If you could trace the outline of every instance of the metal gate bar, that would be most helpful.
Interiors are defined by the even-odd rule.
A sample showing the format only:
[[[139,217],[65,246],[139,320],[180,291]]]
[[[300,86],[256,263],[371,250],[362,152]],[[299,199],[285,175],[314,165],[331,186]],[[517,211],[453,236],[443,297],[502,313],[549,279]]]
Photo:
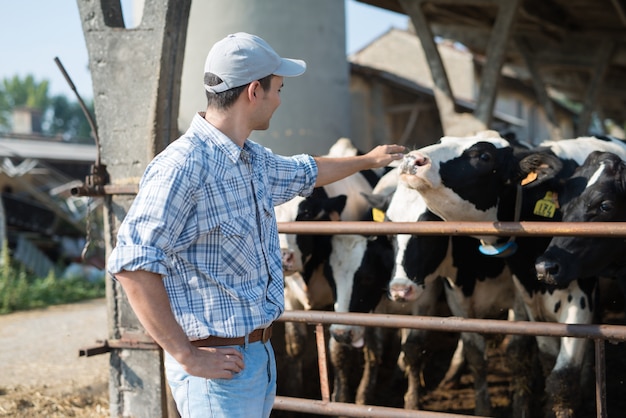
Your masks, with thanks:
[[[396,408],[364,405],[358,405],[346,403],[332,402],[326,402],[307,399],[277,396],[274,405],[274,409],[331,416],[361,417],[382,418],[454,418],[465,417],[463,415],[417,410],[405,410]],[[479,418],[481,417],[472,415],[467,417]]]
[[[335,415],[371,417],[441,417],[448,416],[461,417],[466,415],[447,414],[429,415],[434,413],[423,411],[411,411],[389,408],[328,402],[328,378],[325,364],[326,354],[323,332],[319,331],[323,324],[350,324],[366,326],[423,329],[456,332],[468,332],[514,334],[534,336],[574,337],[594,339],[596,375],[596,409],[598,418],[607,418],[606,395],[605,340],[621,342],[626,341],[626,326],[587,324],[568,324],[541,322],[470,319],[454,317],[427,317],[396,315],[302,311],[286,311],[278,320],[286,322],[302,322],[315,325],[323,400],[315,401],[297,398],[276,397],[275,409],[317,413],[324,415]],[[345,234],[368,234],[373,235],[396,234],[434,235],[555,236],[613,237],[626,238],[626,223],[620,222],[420,222],[349,222],[299,221],[277,223],[280,233],[324,235]],[[368,414],[375,409],[374,415]]]
[[[295,310],[284,312],[279,321],[306,323],[313,324],[349,324],[376,327],[406,328],[455,332],[469,332],[511,334],[535,336],[573,337],[599,339],[615,342],[626,342],[626,326],[599,324],[571,324],[547,322],[497,320],[493,319],[475,319],[456,317],[440,317],[384,314],[364,313],[351,313],[320,311],[307,311]]]
[[[595,359],[596,375],[596,409],[598,418],[606,418],[606,396],[604,340],[615,342],[626,342],[626,326],[594,324],[572,324],[482,319],[472,319],[456,317],[436,317],[363,313],[347,313],[320,311],[285,311],[278,321],[283,322],[297,322],[311,324],[316,324],[316,335],[318,350],[325,359],[325,343],[319,343],[325,338],[319,328],[324,324],[349,324],[374,327],[409,328],[453,332],[468,332],[510,334],[534,336],[574,337],[594,339],[596,351]],[[420,411],[408,411],[395,408],[383,408],[366,405],[343,404],[324,400],[310,402],[305,409],[296,407],[297,403],[306,399],[278,397],[273,408],[305,412],[309,411],[324,415],[338,414],[351,417],[434,417],[442,415],[424,415],[432,412]],[[321,386],[328,388],[326,365],[318,358]],[[470,417],[470,415],[447,414],[442,416]],[[368,415],[372,408],[377,409],[373,415]],[[323,399],[329,399],[327,394]]]
[[[626,222],[463,222],[455,222],[447,221],[443,222],[427,221],[405,222],[342,221],[336,222],[328,221],[298,221],[294,222],[278,222],[279,232],[293,234],[311,234],[315,235],[352,234],[384,235],[391,234],[440,235],[469,235],[512,236],[574,236],[597,237],[626,237]]]

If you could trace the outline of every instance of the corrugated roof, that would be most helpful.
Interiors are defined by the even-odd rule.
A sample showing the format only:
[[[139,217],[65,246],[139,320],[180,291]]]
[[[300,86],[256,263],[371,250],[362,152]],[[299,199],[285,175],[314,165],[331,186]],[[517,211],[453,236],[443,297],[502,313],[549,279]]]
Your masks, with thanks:
[[[4,157],[27,158],[63,162],[79,162],[92,163],[96,160],[97,153],[95,145],[62,142],[30,139],[29,139],[0,138],[0,157]]]

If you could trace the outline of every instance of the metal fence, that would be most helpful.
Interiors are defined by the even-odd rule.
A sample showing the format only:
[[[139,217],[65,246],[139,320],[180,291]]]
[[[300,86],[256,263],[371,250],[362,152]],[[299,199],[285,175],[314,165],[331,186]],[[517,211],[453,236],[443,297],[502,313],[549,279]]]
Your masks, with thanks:
[[[474,319],[451,317],[428,317],[399,315],[325,312],[317,311],[286,311],[278,321],[314,324],[317,330],[316,336],[322,400],[315,400],[278,396],[273,409],[328,415],[340,415],[348,417],[375,417],[380,418],[411,417],[428,418],[467,417],[463,415],[424,411],[412,411],[395,408],[331,402],[326,359],[326,344],[323,327],[329,324],[348,324],[375,327],[404,328],[454,332],[467,332],[585,338],[594,340],[596,373],[595,385],[596,399],[596,414],[598,418],[607,418],[606,397],[605,341],[626,342],[626,326],[598,324],[570,324],[539,322]],[[336,234],[356,234],[379,235],[402,234],[433,235],[553,236],[578,236],[626,238],[626,223],[600,222],[592,223],[544,222],[333,222],[279,222],[280,233],[329,235]]]

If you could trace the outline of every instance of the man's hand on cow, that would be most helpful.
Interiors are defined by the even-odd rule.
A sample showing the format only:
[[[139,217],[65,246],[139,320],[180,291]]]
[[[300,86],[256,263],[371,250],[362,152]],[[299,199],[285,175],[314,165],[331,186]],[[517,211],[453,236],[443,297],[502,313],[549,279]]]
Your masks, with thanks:
[[[391,144],[385,145],[380,145],[371,150],[366,156],[372,159],[372,164],[373,168],[378,167],[383,167],[388,165],[392,162],[403,158],[406,151],[406,147],[401,145]]]

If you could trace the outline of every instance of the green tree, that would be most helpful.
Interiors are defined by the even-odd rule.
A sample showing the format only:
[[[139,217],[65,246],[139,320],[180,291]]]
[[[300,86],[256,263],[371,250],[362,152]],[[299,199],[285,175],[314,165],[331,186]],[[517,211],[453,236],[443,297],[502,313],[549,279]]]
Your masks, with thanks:
[[[68,140],[93,143],[90,126],[86,117],[83,113],[78,101],[71,101],[65,95],[49,96],[49,80],[37,81],[31,74],[23,78],[17,75],[10,78],[5,78],[0,84],[0,131],[8,132],[12,131],[11,120],[11,114],[13,109],[20,106],[24,106],[41,111],[44,118],[42,126],[45,134],[55,135],[61,134]],[[93,102],[87,102],[88,110],[93,113]]]
[[[50,103],[48,93],[49,83],[46,79],[40,82],[36,81],[32,75],[28,75],[23,79],[16,75],[10,78],[5,78],[0,85],[0,123],[4,130],[11,131],[10,120],[11,111],[16,107],[23,106],[35,109],[44,112],[48,107]]]

